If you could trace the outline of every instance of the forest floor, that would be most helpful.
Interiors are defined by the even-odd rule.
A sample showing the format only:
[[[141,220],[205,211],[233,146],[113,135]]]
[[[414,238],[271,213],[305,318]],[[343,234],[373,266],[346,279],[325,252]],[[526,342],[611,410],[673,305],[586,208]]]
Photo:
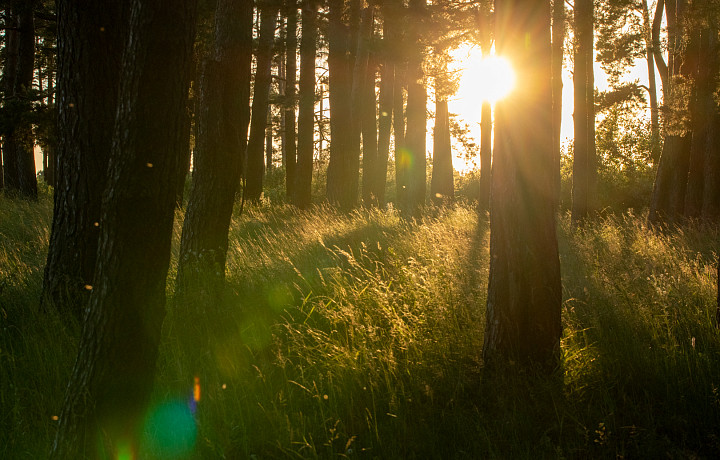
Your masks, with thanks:
[[[303,213],[284,206],[249,207],[232,222],[225,297],[218,307],[226,333],[210,337],[203,353],[212,369],[198,380],[202,393],[194,414],[191,407],[194,378],[183,354],[172,297],[182,212],[178,210],[172,266],[168,279],[168,306],[153,405],[148,412],[143,458],[713,458],[720,452],[720,336],[715,326],[717,229],[690,225],[664,233],[648,230],[643,217],[628,213],[597,218],[581,230],[572,230],[567,216],[561,214],[558,225],[563,281],[563,314],[562,365],[550,379],[507,365],[509,369],[485,372],[481,357],[488,272],[488,219],[466,204],[447,209],[431,209],[422,221],[407,222],[391,211],[361,210],[346,215],[322,206]],[[45,458],[52,441],[65,388],[76,353],[79,325],[38,308],[52,209],[51,198],[45,193],[37,204],[0,198],[0,459]]]

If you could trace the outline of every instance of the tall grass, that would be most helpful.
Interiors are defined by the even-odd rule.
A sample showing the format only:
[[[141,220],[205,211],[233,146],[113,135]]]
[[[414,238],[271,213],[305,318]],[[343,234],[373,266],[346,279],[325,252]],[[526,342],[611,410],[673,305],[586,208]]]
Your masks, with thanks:
[[[321,206],[306,212],[279,206],[250,207],[232,220],[226,289],[212,322],[197,330],[211,330],[200,353],[209,365],[199,382],[203,394],[186,428],[181,415],[159,418],[158,413],[173,403],[187,409],[195,376],[184,347],[183,316],[169,301],[154,401],[143,455],[149,458],[462,458],[712,457],[720,448],[720,342],[712,321],[716,282],[713,268],[718,230],[691,226],[661,234],[645,228],[643,218],[630,214],[606,217],[576,231],[564,215],[558,224],[563,275],[563,366],[553,378],[540,378],[515,369],[489,375],[483,372],[481,355],[488,262],[488,217],[479,217],[471,207],[461,205],[451,209],[430,211],[422,221],[404,221],[394,211],[360,210],[346,215]],[[0,198],[0,303],[2,313],[0,458],[42,458],[49,448],[67,377],[74,358],[77,327],[37,308],[50,213],[49,199],[31,205]],[[173,264],[167,285],[171,295],[175,269]]]

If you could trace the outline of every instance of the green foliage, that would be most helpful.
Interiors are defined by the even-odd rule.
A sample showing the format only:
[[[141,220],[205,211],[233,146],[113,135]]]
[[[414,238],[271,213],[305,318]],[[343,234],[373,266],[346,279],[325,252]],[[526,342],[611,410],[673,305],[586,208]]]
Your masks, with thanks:
[[[194,377],[176,325],[184,319],[171,307],[165,324],[154,402],[148,413],[142,458],[182,458],[193,445],[198,458],[505,458],[712,457],[720,448],[720,342],[713,324],[717,228],[688,227],[661,234],[644,227],[644,218],[628,214],[600,219],[579,230],[571,229],[569,215],[560,219],[559,232],[563,276],[564,368],[548,380],[511,367],[493,375],[483,373],[481,356],[488,261],[488,224],[469,207],[447,208],[416,222],[404,221],[394,211],[362,210],[346,214],[321,206],[302,213],[291,207],[261,204],[233,217],[225,294],[211,320],[197,329],[210,331],[201,355],[210,369],[199,381],[199,394],[194,391]],[[35,204],[0,198],[0,271],[2,275],[0,365],[0,458],[44,458],[49,448],[66,381],[75,357],[78,327],[37,308],[51,208],[48,195]],[[177,212],[175,251],[183,212]]]

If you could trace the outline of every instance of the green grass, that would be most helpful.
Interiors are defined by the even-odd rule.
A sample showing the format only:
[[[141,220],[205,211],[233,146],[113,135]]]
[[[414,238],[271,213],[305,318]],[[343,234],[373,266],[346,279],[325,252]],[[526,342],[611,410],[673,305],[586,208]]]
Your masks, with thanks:
[[[144,455],[149,458],[453,458],[589,458],[634,457],[709,458],[720,450],[720,340],[714,325],[716,228],[688,227],[660,234],[646,229],[643,218],[629,214],[601,218],[581,230],[573,230],[564,215],[558,225],[563,276],[563,368],[553,378],[541,378],[513,368],[491,375],[483,372],[481,356],[488,263],[488,222],[467,205],[433,212],[421,222],[407,222],[391,211],[360,210],[346,215],[322,206],[304,213],[282,206],[249,207],[232,221],[226,293],[217,308],[222,323],[205,325],[212,333],[199,353],[212,366],[200,380],[202,395],[194,418],[187,417],[187,404],[194,378],[181,331],[182,317],[169,302],[155,392]],[[0,198],[0,403],[0,458],[43,458],[50,446],[66,380],[74,359],[78,326],[37,309],[51,210],[47,195],[36,204]],[[175,265],[173,258],[167,293],[172,294]],[[194,447],[194,454],[183,455],[183,442]],[[174,251],[181,227],[177,222]]]

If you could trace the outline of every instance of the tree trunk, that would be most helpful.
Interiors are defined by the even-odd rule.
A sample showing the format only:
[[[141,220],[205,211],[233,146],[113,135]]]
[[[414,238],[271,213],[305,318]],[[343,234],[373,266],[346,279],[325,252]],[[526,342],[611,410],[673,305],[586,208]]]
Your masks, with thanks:
[[[553,0],[552,5],[552,74],[553,96],[553,135],[554,133],[553,167],[555,174],[553,196],[558,208],[560,199],[561,177],[560,171],[561,165],[561,130],[563,102],[562,92],[563,88],[562,78],[564,54],[565,28],[566,23],[565,0]]]
[[[480,151],[481,173],[479,188],[479,209],[488,211],[490,202],[492,167],[492,111],[491,104],[487,101],[483,101],[481,108],[481,146]]]
[[[151,394],[164,314],[166,279],[169,265],[174,211],[176,174],[182,127],[182,118],[188,92],[188,71],[192,50],[196,7],[192,0],[146,0],[133,3],[120,80],[119,101],[110,161],[107,187],[103,202],[96,276],[82,333],[78,355],[68,386],[51,455],[54,459],[136,457],[142,422]],[[106,87],[110,93],[117,88]]]
[[[668,28],[668,53],[667,76],[664,82],[665,128],[665,137],[651,198],[648,220],[652,224],[666,223],[673,224],[683,217],[690,161],[690,152],[692,135],[688,128],[682,101],[682,95],[674,80],[682,74],[684,55],[683,27],[684,0],[678,0],[665,5]]]
[[[218,319],[216,309],[224,284],[229,229],[237,188],[240,182],[243,153],[247,145],[252,48],[252,3],[232,0],[219,0],[216,7],[215,20],[215,55],[204,62],[200,85],[197,120],[198,124],[193,181],[182,231],[175,296],[181,326],[186,324],[192,327],[212,324],[209,318]],[[206,336],[203,331],[188,331],[187,340],[193,343],[193,338]]]
[[[265,164],[266,174],[270,174],[273,167],[273,139],[272,112],[270,107],[268,107],[267,119],[266,123],[265,134],[265,146],[264,150],[265,154]]]
[[[576,44],[574,75],[574,141],[572,207],[572,225],[577,225],[583,221],[593,212],[595,193],[595,178],[596,170],[594,141],[595,123],[593,66],[594,62],[593,11],[593,0],[576,0],[575,7],[575,22]]]
[[[555,224],[555,207],[550,192],[553,188],[553,141],[550,24],[550,1],[524,0],[496,0],[495,5],[496,23],[505,26],[496,30],[496,48],[498,53],[513,56],[518,79],[515,92],[496,104],[495,141],[492,183],[490,269],[486,317],[487,321],[483,354],[486,363],[491,364],[504,359],[540,367],[546,371],[554,370],[559,358],[561,330],[561,292],[560,269]]]
[[[427,91],[425,85],[425,78],[422,66],[424,55],[423,45],[421,39],[423,23],[426,12],[426,0],[411,0],[409,7],[410,25],[408,26],[409,34],[408,40],[411,47],[408,57],[408,89],[407,112],[407,129],[405,137],[405,158],[400,161],[407,175],[407,200],[403,210],[406,215],[417,217],[425,201],[426,187],[426,117]]]
[[[437,205],[445,204],[454,200],[454,183],[452,159],[452,152],[449,125],[448,101],[444,99],[436,99],[436,103],[435,124],[433,136],[433,164],[430,194],[433,202]],[[438,90],[436,87],[436,95]]]
[[[5,60],[3,70],[3,89],[6,96],[3,105],[4,111],[12,111],[16,110],[10,103],[15,90],[15,82],[17,78],[19,51],[18,17],[16,9],[7,6],[4,10],[6,27],[9,29],[5,31],[4,56]],[[9,123],[2,134],[3,146],[2,150],[3,164],[3,186],[6,191],[16,194],[19,189],[18,164],[16,156],[17,149],[14,131],[14,123]],[[10,116],[14,120],[16,116]]]
[[[405,209],[407,205],[407,168],[406,161],[407,157],[405,147],[406,141],[405,136],[406,134],[405,85],[407,70],[407,65],[398,58],[395,67],[396,72],[395,77],[393,108],[393,122],[394,144],[395,168],[396,202],[396,208],[401,209]]]
[[[53,306],[62,312],[72,314],[78,319],[82,319],[90,293],[86,286],[94,286],[98,239],[101,231],[101,202],[107,179],[107,171],[115,120],[122,53],[126,35],[129,6],[126,2],[117,2],[90,7],[76,0],[63,0],[58,2],[58,47],[57,100],[64,102],[58,104],[58,147],[53,219],[47,261],[44,274],[42,301],[45,307]]]
[[[351,130],[352,119],[350,94],[352,87],[352,79],[348,57],[349,45],[349,34],[347,26],[343,22],[344,0],[328,0],[329,15],[328,34],[328,54],[330,119],[330,155],[327,173],[327,197],[330,203],[343,206],[347,201],[349,185]]]
[[[260,3],[261,13],[261,26],[259,42],[257,52],[257,67],[253,91],[252,115],[246,155],[246,181],[245,196],[247,200],[254,201],[260,200],[263,190],[264,167],[265,159],[263,155],[265,132],[269,107],[269,92],[271,81],[272,52],[279,6],[275,0],[265,0]]]
[[[287,17],[286,46],[285,91],[284,130],[285,134],[284,153],[286,176],[286,194],[288,201],[295,200],[294,188],[296,180],[296,114],[295,110],[296,104],[297,46],[297,0],[285,0],[285,12]]]
[[[396,32],[397,24],[393,24],[393,8],[398,8],[394,5],[389,5],[385,3],[382,10],[384,18],[383,26],[382,61],[380,77],[378,128],[378,141],[377,168],[374,192],[378,206],[385,207],[385,195],[391,135],[395,78],[395,57],[393,53],[393,47],[400,39]]]
[[[379,182],[378,131],[376,88],[377,55],[371,54],[369,58],[362,90],[361,103],[362,121],[361,119],[362,137],[363,172],[363,202],[365,206],[378,206],[377,183]]]
[[[649,9],[647,0],[643,0],[642,4],[643,24],[645,37],[646,56],[648,71],[648,88],[651,117],[651,160],[656,163],[659,159],[661,151],[660,140],[659,112],[657,96],[657,87],[655,75],[655,58],[654,43],[652,35],[653,24],[650,22]]]
[[[317,35],[317,0],[303,0],[302,7],[302,38],[300,51],[301,55],[300,84],[299,92],[300,98],[299,104],[297,165],[295,189],[295,203],[301,210],[309,207],[311,202],[314,141],[315,78]]]

